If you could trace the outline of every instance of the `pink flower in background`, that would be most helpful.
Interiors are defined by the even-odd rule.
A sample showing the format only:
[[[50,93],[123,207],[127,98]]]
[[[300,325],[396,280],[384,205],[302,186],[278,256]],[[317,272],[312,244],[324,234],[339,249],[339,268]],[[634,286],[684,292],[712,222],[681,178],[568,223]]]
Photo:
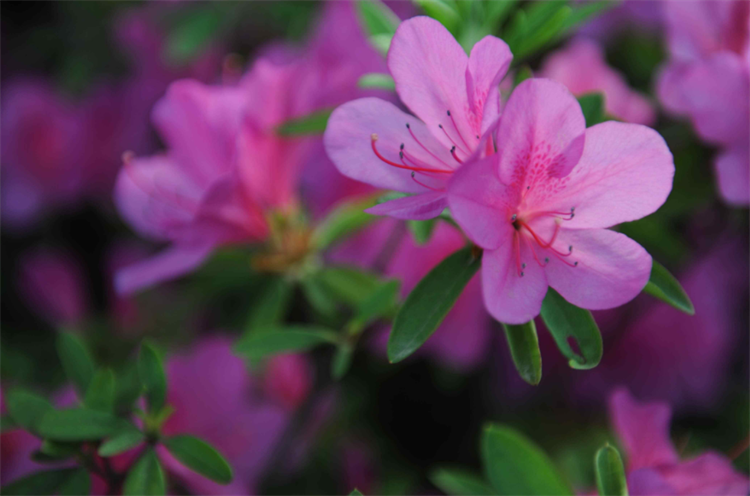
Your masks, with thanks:
[[[612,2],[612,6],[600,15],[596,16],[578,30],[578,34],[604,41],[608,41],[626,31],[635,31],[641,34],[657,35],[663,27],[663,18],[662,7],[666,0],[624,0],[618,3]]]
[[[610,399],[610,419],[623,447],[629,493],[635,496],[659,494],[670,495],[733,495],[746,494],[750,488],[748,478],[735,470],[730,460],[716,452],[708,452],[682,462],[669,437],[669,426],[671,414],[669,406],[663,403],[638,403],[627,390],[621,389],[613,393]]]
[[[619,120],[638,124],[651,125],[655,122],[656,116],[651,104],[644,96],[629,88],[623,76],[607,65],[602,48],[595,42],[581,37],[573,41],[565,48],[549,55],[544,61],[538,76],[555,80],[565,85],[576,96],[599,91],[604,94],[606,112]]]
[[[466,165],[455,174],[448,187],[448,197],[452,214],[470,238],[483,249],[482,280],[485,305],[492,315],[501,322],[516,324],[527,322],[538,314],[548,287],[552,287],[573,305],[589,309],[604,309],[619,306],[634,298],[644,287],[650,275],[651,257],[642,247],[628,237],[605,228],[643,217],[655,211],[663,204],[671,190],[674,171],[672,156],[660,135],[645,126],[608,121],[587,129],[578,102],[561,84],[546,79],[530,79],[518,85],[505,106],[498,131],[497,154]]]
[[[738,205],[750,205],[750,3],[743,1],[724,2],[696,1],[692,2],[665,2],[664,8],[670,59],[659,76],[657,92],[662,104],[672,113],[688,117],[701,138],[721,148],[715,160],[715,168],[720,192],[727,202]]]
[[[310,363],[306,356],[294,354],[276,355],[269,359],[265,366],[263,387],[267,396],[290,411],[300,407],[307,398],[314,382],[314,372]]]
[[[469,57],[451,35],[439,22],[427,17],[415,17],[401,23],[393,38],[388,55],[388,68],[395,81],[397,93],[402,101],[417,117],[405,113],[392,104],[376,98],[363,98],[344,104],[331,114],[324,138],[327,154],[345,176],[382,188],[416,194],[375,206],[367,211],[403,219],[427,219],[439,215],[447,205],[445,194],[446,180],[472,155],[492,151],[492,143],[488,139],[484,150],[482,136],[491,130],[500,113],[498,84],[507,71],[513,57],[506,44],[498,38],[487,36],[475,45]]]

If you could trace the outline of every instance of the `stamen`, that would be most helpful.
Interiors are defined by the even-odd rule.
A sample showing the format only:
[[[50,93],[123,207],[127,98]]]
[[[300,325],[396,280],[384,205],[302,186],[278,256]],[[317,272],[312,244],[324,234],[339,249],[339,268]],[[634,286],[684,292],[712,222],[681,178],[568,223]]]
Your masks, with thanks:
[[[404,149],[398,153],[403,164],[409,169],[421,172],[452,174],[454,170],[448,170],[436,169],[429,167],[429,165],[413,157],[407,153],[405,149]],[[404,159],[408,160],[412,165],[407,164],[404,161]]]
[[[470,153],[471,148],[464,139],[460,131],[457,126],[453,117],[449,109],[447,112],[448,117],[450,117],[452,123],[458,135],[463,143],[466,147],[467,150],[469,150],[469,155]]]
[[[460,164],[464,163],[457,157],[457,156],[455,152],[456,148],[456,146],[453,146],[450,151],[450,152],[456,161]]]
[[[521,269],[522,269],[520,258],[520,233],[516,232],[514,235],[514,239],[516,255],[516,260],[517,270],[519,277],[523,277],[524,273]]]
[[[444,134],[449,140],[452,144],[455,149],[457,145],[456,143],[450,136],[442,125],[443,124],[438,124],[438,127],[442,130]],[[460,150],[465,153],[467,153],[462,149]]]
[[[387,159],[377,150],[376,143],[378,139],[378,135],[374,133],[371,136],[371,143],[372,149],[376,156],[382,161],[394,167],[415,171],[432,172],[453,172],[451,171],[444,171],[436,169],[413,167],[409,166],[405,163],[401,164],[391,161]],[[398,153],[402,159],[404,151],[402,151]]]
[[[451,166],[441,159],[419,141],[410,127],[409,123],[406,123],[406,126],[409,132],[412,137],[417,143],[420,146],[434,158],[439,162],[449,168]]]
[[[422,186],[435,192],[441,192],[445,190],[438,189],[434,187],[429,186],[421,182],[415,177],[416,173],[417,172],[412,171],[411,176],[412,180],[413,180],[418,184]]]

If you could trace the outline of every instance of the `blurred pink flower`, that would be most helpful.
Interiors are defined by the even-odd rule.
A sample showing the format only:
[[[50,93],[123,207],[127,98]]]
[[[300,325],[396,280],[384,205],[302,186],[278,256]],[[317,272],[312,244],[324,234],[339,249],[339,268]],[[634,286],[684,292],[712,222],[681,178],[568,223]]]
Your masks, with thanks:
[[[565,85],[576,96],[599,91],[604,94],[606,112],[617,119],[638,124],[653,125],[656,115],[650,103],[644,96],[629,88],[623,76],[607,65],[603,51],[596,42],[583,38],[577,38],[564,48],[547,56],[538,74],[541,77],[553,79]]]
[[[300,407],[307,398],[314,381],[314,373],[311,364],[305,355],[292,354],[276,355],[267,361],[263,375],[264,379],[263,387],[267,396],[282,406],[290,410]]]
[[[701,138],[721,148],[715,160],[715,168],[720,192],[727,202],[737,205],[750,205],[750,3],[743,1],[714,2],[710,1],[665,2],[664,8],[670,59],[659,76],[657,92],[662,104],[672,113],[688,117]]]
[[[624,0],[620,2],[610,2],[617,5],[592,19],[578,30],[578,34],[603,41],[608,41],[628,30],[636,31],[642,34],[656,34],[662,29],[663,21],[662,7],[666,2],[662,0]]]
[[[396,83],[396,90],[402,102],[416,114],[417,118],[403,112],[391,103],[375,98],[363,98],[344,104],[331,114],[324,138],[327,153],[342,174],[377,187],[395,190],[416,195],[386,202],[369,209],[370,213],[405,219],[427,219],[439,215],[447,205],[445,194],[445,182],[459,166],[472,155],[484,153],[481,136],[490,132],[500,113],[498,85],[508,69],[513,56],[504,41],[489,35],[475,45],[469,57],[448,31],[439,22],[427,17],[415,17],[401,23],[393,38],[388,55],[388,68]]]
[[[623,445],[629,493],[635,496],[659,494],[680,495],[728,495],[747,494],[750,484],[747,477],[734,470],[731,461],[724,456],[714,452],[708,452],[682,462],[669,437],[669,427],[671,411],[668,405],[663,403],[643,403],[636,402],[627,390],[622,389],[614,392],[610,399],[610,417],[614,428]]]
[[[513,324],[525,323],[538,315],[548,287],[552,287],[572,304],[589,309],[604,309],[619,306],[634,298],[645,286],[651,270],[651,257],[642,247],[628,237],[605,228],[649,215],[662,205],[671,190],[674,167],[671,153],[658,133],[644,126],[607,121],[587,129],[579,104],[564,86],[550,80],[531,79],[519,84],[504,109],[498,132],[497,146],[499,153],[466,165],[455,174],[448,186],[450,208],[455,218],[470,238],[483,249],[482,280],[485,306],[498,321]]]

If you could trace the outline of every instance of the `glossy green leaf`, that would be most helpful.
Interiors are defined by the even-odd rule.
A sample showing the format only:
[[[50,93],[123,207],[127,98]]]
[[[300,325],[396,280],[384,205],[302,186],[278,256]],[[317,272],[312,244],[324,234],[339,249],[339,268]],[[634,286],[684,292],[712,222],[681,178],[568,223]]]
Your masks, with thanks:
[[[134,403],[141,395],[144,389],[139,376],[137,360],[130,360],[116,373],[115,388],[115,409],[117,413],[126,413],[131,411]]]
[[[388,342],[387,351],[389,360],[394,363],[402,360],[418,349],[435,331],[453,306],[467,284],[479,269],[481,257],[476,257],[472,252],[472,247],[466,247],[450,255],[428,273],[417,285],[409,295],[396,316]]]
[[[79,338],[69,333],[61,332],[57,339],[57,350],[64,370],[68,378],[73,384],[78,392],[80,398],[84,396],[94,375],[94,364],[89,352]]]
[[[520,61],[533,55],[555,40],[559,33],[563,30],[567,19],[572,13],[572,8],[565,6],[560,8],[539,27],[525,38],[517,50],[517,56],[514,52],[514,58],[516,55]],[[555,2],[546,2],[550,4]]]
[[[9,484],[2,487],[1,493],[8,496],[19,495],[50,495],[55,494],[64,483],[80,469],[74,468],[49,470],[36,472],[20,479],[14,481]]]
[[[335,344],[338,339],[337,334],[328,328],[312,326],[289,326],[276,328],[265,328],[251,334],[242,337],[234,346],[234,352],[255,361],[273,355],[283,353],[289,353],[306,351],[322,344]]]
[[[249,313],[249,317],[245,326],[245,332],[250,333],[260,328],[272,326],[280,324],[286,315],[291,300],[293,289],[291,283],[282,277],[276,277],[265,288],[261,295],[252,306]]]
[[[103,457],[109,457],[114,456],[131,449],[141,444],[145,439],[145,435],[139,430],[135,428],[130,429],[126,429],[113,435],[100,446],[98,450],[98,454]]]
[[[145,389],[147,404],[150,412],[157,412],[163,408],[166,398],[166,391],[167,387],[166,378],[161,357],[154,347],[149,342],[143,342],[140,351],[138,358],[138,368],[140,380]]]
[[[358,87],[362,89],[370,89],[390,91],[395,91],[395,82],[391,76],[387,74],[377,73],[369,73],[362,75],[358,81]]]
[[[417,244],[422,245],[426,244],[430,239],[437,224],[437,218],[425,220],[410,220],[406,222]]]
[[[401,20],[381,0],[357,0],[356,5],[357,16],[370,42],[378,51],[384,55],[386,54],[392,38]]]
[[[484,428],[481,441],[483,465],[487,476],[498,495],[572,495],[573,493],[545,453],[536,445],[524,436],[509,427],[498,425],[490,425]]]
[[[532,385],[537,385],[541,381],[542,373],[541,356],[536,328],[533,320],[525,324],[517,325],[503,324],[506,336],[514,364],[520,376],[528,383]]]
[[[607,444],[596,452],[595,461],[595,467],[596,479],[599,496],[628,496],[628,491],[623,462],[617,449]]]
[[[572,368],[585,370],[596,367],[602,358],[603,348],[601,335],[598,327],[590,311],[579,308],[569,303],[553,289],[549,288],[542,305],[541,315],[548,329],[552,335],[558,347],[565,357],[569,359],[569,364]],[[581,354],[576,353],[569,344],[571,339],[575,340]]]
[[[585,119],[587,128],[605,121],[605,97],[603,93],[597,92],[595,93],[589,93],[576,97],[579,103]]]
[[[127,427],[128,423],[124,420],[103,412],[81,408],[54,410],[48,411],[42,418],[38,427],[39,434],[43,437],[60,441],[77,441],[98,440],[109,436]]]
[[[378,319],[392,313],[395,308],[401,285],[400,280],[392,280],[384,283],[372,292],[370,296],[358,305],[355,315],[350,323],[349,328],[350,333],[356,334],[373,322]]]
[[[88,408],[109,413],[114,413],[115,389],[115,377],[114,372],[110,369],[100,369],[94,376],[86,393],[84,403]]]
[[[48,412],[53,410],[51,403],[44,398],[28,391],[20,389],[15,389],[8,393],[5,398],[7,407],[10,415],[16,424],[33,433],[37,433],[39,425],[42,419]]]
[[[494,489],[481,477],[473,473],[463,469],[455,468],[442,468],[433,472],[430,476],[430,481],[442,491],[451,496],[490,496],[495,494]]]
[[[291,137],[313,135],[322,135],[326,128],[328,120],[332,112],[332,109],[324,109],[312,113],[302,117],[289,120],[279,125],[276,130],[277,134],[284,137]]]
[[[321,269],[316,276],[316,280],[323,286],[330,296],[353,307],[359,306],[366,300],[381,286],[382,282],[377,274],[364,271],[360,268],[344,266],[332,266]]]
[[[78,496],[90,494],[91,488],[91,479],[88,471],[84,468],[77,468],[58,488],[58,494],[61,496]]]
[[[194,471],[212,480],[221,484],[227,484],[231,482],[233,477],[231,466],[228,463],[211,445],[195,437],[186,435],[181,435],[165,439],[163,443],[170,453],[183,464]]]
[[[505,0],[501,1],[491,0],[486,3],[486,22],[493,32],[496,32],[498,27],[512,11],[518,2],[518,0]]]
[[[455,35],[461,21],[461,17],[457,9],[456,0],[413,0],[417,5],[422,8],[426,15],[435,19],[445,26],[449,31]]]
[[[321,221],[313,234],[313,244],[320,250],[324,250],[329,248],[339,242],[356,233],[377,219],[378,218],[363,211],[375,204],[375,197],[368,196],[368,197],[344,202],[335,208]]]
[[[330,292],[323,282],[317,277],[316,273],[303,278],[300,282],[302,291],[307,302],[316,312],[325,317],[329,317],[335,315],[337,310],[337,300],[334,295]]]
[[[339,380],[344,377],[349,370],[351,366],[354,350],[352,345],[348,343],[342,343],[337,349],[332,362],[331,373],[334,380]]]
[[[148,448],[133,466],[128,473],[123,486],[123,494],[129,496],[164,495],[166,490],[166,483],[164,473],[156,454],[152,448]]]
[[[695,311],[692,302],[676,278],[660,264],[654,260],[649,281],[643,291],[682,311],[690,315],[694,315]]]

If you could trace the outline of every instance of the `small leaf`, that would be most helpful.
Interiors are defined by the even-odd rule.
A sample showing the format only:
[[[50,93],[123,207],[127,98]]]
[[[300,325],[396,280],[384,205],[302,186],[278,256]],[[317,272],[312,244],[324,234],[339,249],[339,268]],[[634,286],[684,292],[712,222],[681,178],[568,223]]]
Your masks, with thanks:
[[[103,457],[109,457],[114,456],[129,450],[141,444],[145,440],[145,435],[139,430],[134,428],[132,429],[126,429],[121,432],[117,433],[112,436],[99,447],[98,454]]]
[[[572,495],[573,493],[545,453],[537,446],[523,435],[508,427],[497,425],[489,425],[484,430],[482,437],[482,457],[485,471],[492,485],[499,495]]]
[[[587,128],[605,121],[605,98],[604,94],[600,92],[589,93],[576,97],[579,103],[584,116]]]
[[[363,495],[359,490],[355,488],[350,492],[349,496],[363,496]]]
[[[63,441],[77,441],[98,440],[109,436],[125,428],[129,425],[127,421],[103,412],[81,408],[61,410],[51,410],[44,415],[38,427],[38,431],[41,436],[54,440]]]
[[[61,496],[78,496],[90,494],[91,486],[91,479],[88,471],[84,468],[79,468],[72,473],[58,488],[58,494]]]
[[[94,367],[92,359],[87,349],[79,338],[69,333],[60,332],[57,341],[57,348],[58,354],[67,377],[73,384],[78,392],[80,398],[84,396],[94,375]]]
[[[196,9],[183,19],[168,35],[164,48],[167,59],[174,64],[183,65],[195,57],[210,41],[220,28],[222,19],[220,13],[211,7],[202,9]]]
[[[44,454],[57,460],[69,458],[77,454],[80,449],[80,443],[72,442],[66,442],[54,441],[47,439],[45,439],[42,444],[39,451]]]
[[[352,361],[354,349],[349,343],[344,343],[338,347],[332,362],[332,376],[334,380],[340,380],[347,373],[350,368]]]
[[[145,388],[148,407],[150,412],[157,412],[163,408],[166,398],[166,378],[161,358],[155,348],[149,342],[143,342],[141,347],[138,359],[138,367],[140,380]]]
[[[359,0],[355,3],[358,18],[371,44],[382,54],[386,54],[392,38],[400,21],[397,15],[380,0]]]
[[[445,26],[451,33],[455,35],[461,21],[461,17],[456,8],[456,2],[453,0],[414,0],[414,3],[420,6],[427,15],[435,19]]]
[[[595,457],[595,465],[596,479],[599,496],[628,496],[628,491],[623,463],[618,450],[607,444],[599,450]]]
[[[514,364],[520,376],[528,383],[532,385],[537,385],[541,381],[542,373],[541,356],[536,328],[533,320],[525,324],[515,325],[503,324],[506,336]]]
[[[107,413],[114,413],[115,389],[115,379],[114,372],[109,369],[103,369],[96,372],[86,393],[84,403],[88,408],[101,411]]]
[[[127,496],[152,495],[164,495],[166,490],[166,484],[163,470],[153,449],[149,448],[140,458],[131,469],[128,474],[123,486],[123,494]]]
[[[514,80],[514,87],[518,86],[522,82],[528,79],[533,78],[533,72],[528,65],[523,65],[517,70]]]
[[[306,276],[300,281],[301,287],[306,300],[314,310],[323,316],[329,317],[335,315],[337,308],[337,301],[315,274]]]
[[[343,266],[330,266],[322,269],[316,274],[316,278],[330,295],[350,306],[358,306],[366,300],[381,286],[382,282],[377,274],[366,272],[359,268]]]
[[[421,280],[407,298],[396,317],[389,337],[387,349],[389,361],[394,363],[402,360],[418,349],[435,331],[453,306],[465,287],[480,267],[480,257],[475,257],[472,252],[472,247],[467,247],[454,253],[446,258]]]
[[[391,280],[383,284],[379,287],[365,300],[358,305],[357,310],[349,326],[349,332],[353,334],[357,334],[374,321],[392,312],[396,305],[397,298],[401,287],[401,282],[397,280]]]
[[[328,328],[312,326],[291,326],[275,328],[265,328],[243,337],[234,345],[234,352],[255,361],[276,354],[306,351],[322,344],[335,344],[338,340],[336,333]]]
[[[115,399],[115,409],[117,413],[129,413],[131,410],[135,401],[140,397],[144,389],[139,376],[137,360],[130,360],[117,372],[115,383],[116,388]]]
[[[417,244],[422,245],[426,244],[430,239],[437,223],[437,219],[433,218],[433,219],[419,221],[415,220],[410,220],[406,222]]]
[[[446,468],[442,468],[433,472],[430,477],[430,481],[441,490],[447,494],[453,496],[488,496],[496,494],[494,489],[486,483],[482,477],[462,469]]]
[[[324,109],[312,113],[302,117],[288,120],[278,126],[275,132],[280,136],[287,137],[291,137],[311,135],[319,135],[323,134],[326,128],[328,120],[332,112],[332,109]]]
[[[266,287],[261,295],[252,306],[249,313],[249,317],[245,326],[245,333],[250,333],[257,329],[277,325],[281,323],[285,316],[292,296],[292,286],[287,280],[282,277],[276,277]]]
[[[391,91],[395,91],[395,83],[392,77],[388,74],[374,73],[369,73],[362,75],[358,81],[358,87],[365,90],[370,89]]]
[[[51,495],[56,493],[63,483],[79,470],[75,468],[49,470],[36,472],[10,483],[2,488],[1,493],[8,496],[19,495]]]
[[[195,437],[186,435],[182,435],[165,439],[163,443],[170,453],[184,465],[198,473],[212,480],[221,484],[227,484],[231,482],[233,477],[232,468],[224,458],[209,444]]]
[[[676,278],[660,264],[654,260],[649,281],[643,291],[682,311],[690,315],[694,315],[695,311],[692,302]]]
[[[541,315],[548,329],[552,335],[558,347],[565,357],[569,359],[569,364],[572,368],[584,370],[596,367],[602,358],[603,348],[601,335],[598,327],[590,311],[579,308],[569,303],[553,289],[549,288],[542,305]],[[574,339],[580,349],[582,356],[574,351],[569,343],[569,339]]]
[[[339,242],[356,233],[377,219],[376,217],[364,212],[364,210],[374,205],[376,200],[374,196],[369,196],[364,199],[360,198],[350,201],[343,202],[337,206],[320,222],[313,235],[313,244],[320,250],[324,250],[329,248]]]
[[[39,425],[42,419],[48,412],[53,410],[51,403],[44,398],[28,391],[20,389],[16,389],[7,394],[6,399],[7,407],[10,415],[16,424],[33,433],[37,433]]]

